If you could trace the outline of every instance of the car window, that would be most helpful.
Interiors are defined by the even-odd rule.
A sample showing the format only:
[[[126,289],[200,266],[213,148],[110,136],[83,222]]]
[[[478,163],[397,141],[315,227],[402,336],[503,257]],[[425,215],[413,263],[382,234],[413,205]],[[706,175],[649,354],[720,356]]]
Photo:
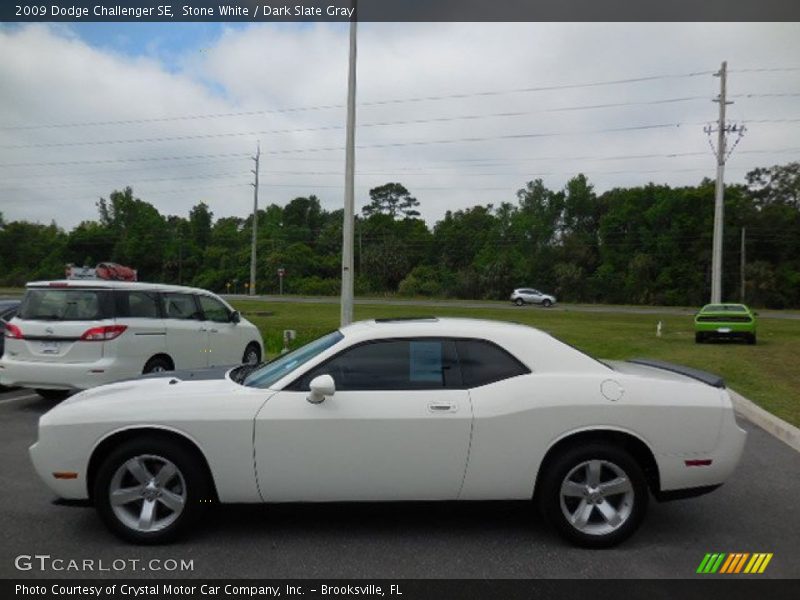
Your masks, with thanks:
[[[282,355],[250,373],[243,381],[243,385],[253,387],[266,388],[334,345],[343,339],[343,335],[339,331],[335,331],[311,342],[289,353]]]
[[[321,365],[313,369],[291,385],[291,389],[298,391],[307,391],[311,380],[319,375],[328,374],[334,379],[338,391],[387,390],[410,390],[456,388],[461,388],[460,374],[457,367],[453,342],[449,340],[422,338],[414,339],[384,340],[362,344],[348,349]]]
[[[481,386],[520,375],[530,373],[530,370],[510,354],[496,345],[485,340],[457,340],[456,345],[464,386],[470,388]]]
[[[206,320],[217,322],[230,322],[230,311],[223,303],[216,299],[205,295],[199,295],[200,304]]]
[[[165,293],[164,298],[165,317],[173,319],[198,319],[202,316],[196,305],[194,296],[192,294],[176,293]]]
[[[54,288],[32,288],[27,291],[20,307],[19,318],[29,320],[50,320],[54,321],[67,320],[98,320],[113,317],[113,302],[110,292],[101,290]]]
[[[157,293],[152,291],[118,291],[115,293],[117,309],[117,316],[127,318],[151,318],[155,319],[160,318],[160,313]]]

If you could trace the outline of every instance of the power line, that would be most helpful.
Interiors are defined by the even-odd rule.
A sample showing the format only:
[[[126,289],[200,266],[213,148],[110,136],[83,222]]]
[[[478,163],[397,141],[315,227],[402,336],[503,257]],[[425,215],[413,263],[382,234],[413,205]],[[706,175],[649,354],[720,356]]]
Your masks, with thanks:
[[[362,102],[359,106],[374,106],[477,97],[489,97],[510,94],[527,93],[619,85],[669,79],[690,78],[713,74],[712,70],[685,73],[648,76],[614,80],[609,80],[586,83],[562,84],[486,91],[423,96]],[[221,113],[212,113],[191,115],[100,121],[88,121],[56,124],[0,126],[0,130],[21,130],[109,125],[120,125],[204,119],[237,116],[250,116],[279,113],[323,110],[346,107],[342,104],[324,104],[322,105]]]
[[[564,107],[526,111],[501,112],[434,117],[422,119],[415,119],[361,123],[358,127],[362,128],[453,122],[467,120],[478,120],[492,118],[509,118],[547,113],[614,108],[632,106],[667,104],[697,100],[707,100],[707,96],[692,96],[648,101],[612,103]],[[26,149],[52,147],[60,147],[140,143],[156,143],[192,140],[279,134],[302,133],[337,130],[343,129],[344,125],[327,125],[318,127],[290,128],[257,131],[235,132],[225,132],[145,138],[59,142],[48,142],[29,144],[12,144],[0,145],[3,149]]]

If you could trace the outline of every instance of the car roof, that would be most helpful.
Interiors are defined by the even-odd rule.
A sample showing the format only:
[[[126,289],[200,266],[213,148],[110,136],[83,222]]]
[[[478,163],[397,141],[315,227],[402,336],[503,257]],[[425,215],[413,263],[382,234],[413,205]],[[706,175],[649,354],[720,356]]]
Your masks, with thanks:
[[[173,292],[215,294],[207,290],[199,288],[157,283],[120,281],[93,279],[72,279],[68,280],[38,281],[26,283],[26,288],[51,288],[108,289],[131,290],[148,290],[166,292]]]
[[[514,322],[467,318],[416,317],[418,318],[382,319],[355,322],[339,330],[352,344],[387,338],[430,337],[477,339],[492,342],[510,352],[535,372],[563,372],[567,371],[602,372],[609,371],[607,366],[545,332],[530,326]]]

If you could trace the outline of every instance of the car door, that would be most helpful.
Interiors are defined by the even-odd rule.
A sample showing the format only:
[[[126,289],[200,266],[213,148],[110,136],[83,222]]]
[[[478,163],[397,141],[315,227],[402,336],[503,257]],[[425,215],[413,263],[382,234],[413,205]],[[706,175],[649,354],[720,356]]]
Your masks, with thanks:
[[[459,496],[467,461],[472,420],[472,410],[469,395],[462,387],[453,342],[439,339],[393,339],[365,343],[346,349],[323,364],[314,368],[268,400],[257,417],[255,427],[255,450],[258,480],[265,501],[449,500]],[[307,402],[310,379],[323,374],[332,375],[337,391],[318,405]]]
[[[527,302],[535,304],[540,304],[543,299],[542,293],[539,290],[532,289],[527,290],[528,294]]]
[[[231,320],[231,312],[220,300],[200,293],[198,297],[204,318],[204,324],[207,330],[208,364],[212,366],[238,364],[242,362],[244,347],[241,341],[237,324]]]
[[[204,367],[208,365],[208,351],[207,326],[202,320],[202,314],[194,294],[178,292],[168,292],[163,294],[164,313],[166,328],[167,351],[172,358],[176,369],[182,369]]]

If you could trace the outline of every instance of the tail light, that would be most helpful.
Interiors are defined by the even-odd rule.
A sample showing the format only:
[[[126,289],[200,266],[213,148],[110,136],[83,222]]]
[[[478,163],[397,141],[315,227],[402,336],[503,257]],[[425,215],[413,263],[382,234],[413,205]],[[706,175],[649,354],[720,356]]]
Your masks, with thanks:
[[[22,339],[24,338],[22,330],[17,326],[11,323],[5,323],[5,337],[12,339]]]
[[[88,329],[80,338],[81,341],[107,341],[115,339],[121,335],[128,327],[124,325],[113,325],[109,326],[101,326]]]

